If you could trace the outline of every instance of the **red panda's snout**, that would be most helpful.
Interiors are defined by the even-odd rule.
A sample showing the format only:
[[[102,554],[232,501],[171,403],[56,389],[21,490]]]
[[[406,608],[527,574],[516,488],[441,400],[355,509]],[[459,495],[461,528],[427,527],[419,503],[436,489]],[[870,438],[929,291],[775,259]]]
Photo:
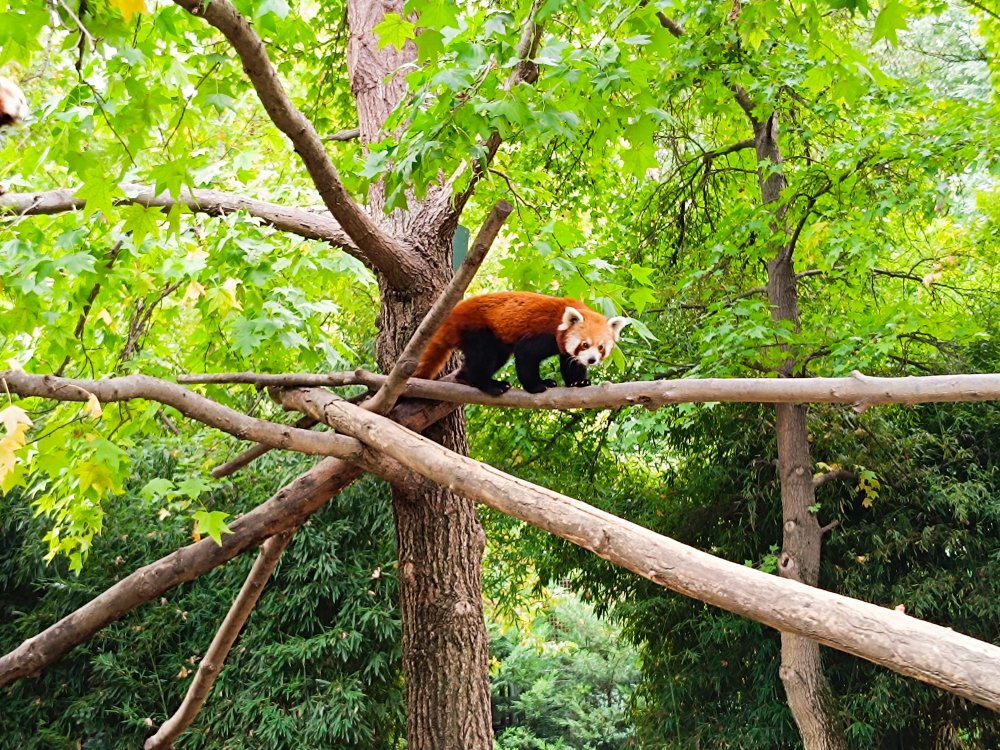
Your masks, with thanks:
[[[563,345],[564,351],[586,367],[590,367],[601,364],[610,354],[619,338],[621,330],[631,321],[626,317],[614,317],[610,319],[588,310],[589,316],[567,305],[559,331],[564,332]]]

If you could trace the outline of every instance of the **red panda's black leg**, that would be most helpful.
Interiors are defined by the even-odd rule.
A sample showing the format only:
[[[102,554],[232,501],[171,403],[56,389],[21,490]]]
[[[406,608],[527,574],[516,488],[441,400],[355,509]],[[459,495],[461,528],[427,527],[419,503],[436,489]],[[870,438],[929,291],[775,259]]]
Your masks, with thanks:
[[[591,384],[587,376],[587,367],[581,363],[575,358],[565,354],[560,354],[560,370],[563,379],[567,387],[585,387]]]
[[[541,361],[549,357],[560,354],[554,333],[521,338],[514,346],[515,365],[518,378],[525,390],[531,393],[539,393],[557,385],[555,381],[541,378],[539,369]]]
[[[510,389],[510,384],[505,381],[493,379],[493,375],[510,359],[511,348],[503,343],[488,328],[464,333],[462,338],[461,349],[465,358],[463,365],[456,375],[458,381],[477,388],[491,395],[498,396]]]

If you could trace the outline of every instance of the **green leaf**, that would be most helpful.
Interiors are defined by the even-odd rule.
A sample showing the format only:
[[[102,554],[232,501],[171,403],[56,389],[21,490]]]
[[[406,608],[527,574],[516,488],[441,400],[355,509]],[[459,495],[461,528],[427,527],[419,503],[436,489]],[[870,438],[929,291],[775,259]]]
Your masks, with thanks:
[[[221,511],[197,511],[191,515],[195,521],[195,533],[210,536],[220,547],[222,544],[222,535],[233,533],[224,520],[230,515]]]
[[[415,29],[414,24],[395,13],[386,13],[383,21],[372,29],[379,37],[379,49],[392,44],[396,49],[401,50],[406,42],[415,38]]]
[[[897,32],[907,28],[907,17],[910,11],[900,0],[887,0],[879,12],[874,25],[872,36],[872,45],[884,38],[893,45],[898,45],[898,39]]]
[[[174,482],[164,478],[157,477],[150,480],[143,486],[139,493],[140,497],[148,502],[152,502],[162,498],[176,489]]]
[[[290,9],[287,0],[263,0],[257,7],[255,16],[259,19],[270,14],[276,15],[279,19],[284,19],[288,16]]]

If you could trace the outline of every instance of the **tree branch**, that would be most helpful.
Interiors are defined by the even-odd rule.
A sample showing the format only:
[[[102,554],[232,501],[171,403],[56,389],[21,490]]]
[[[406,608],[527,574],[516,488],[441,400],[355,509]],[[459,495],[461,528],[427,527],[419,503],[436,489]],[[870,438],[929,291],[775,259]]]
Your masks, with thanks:
[[[321,139],[310,122],[291,102],[281,83],[263,42],[249,23],[228,0],[175,0],[176,4],[195,16],[201,16],[224,35],[237,53],[250,80],[271,120],[291,141],[296,152],[301,158],[327,208],[370,262],[398,291],[411,288],[421,266],[420,259],[404,249],[391,237],[382,231],[346,191]]]
[[[120,187],[126,196],[115,199],[115,205],[136,204],[151,208],[169,209],[181,204],[193,212],[217,216],[243,211],[280,231],[288,232],[305,238],[326,241],[367,262],[366,258],[336,221],[324,213],[315,213],[299,208],[292,208],[235,194],[206,189],[183,189],[177,198],[166,192],[157,194],[149,187],[124,182]],[[74,188],[67,188],[37,193],[7,193],[0,196],[0,217],[5,210],[18,215],[44,215],[67,212],[82,209],[86,203],[85,199],[78,197]]]
[[[461,299],[485,258],[505,221],[513,209],[507,201],[499,201],[495,205],[483,225],[470,251],[449,283],[419,325],[378,391],[364,406],[375,413],[383,415],[388,413],[405,390],[408,380],[416,369],[420,356],[430,340],[452,310]]]
[[[203,705],[236,639],[257,602],[264,587],[271,576],[294,533],[294,528],[272,536],[261,546],[259,554],[246,580],[203,658],[182,703],[174,714],[160,726],[159,730],[144,743],[144,750],[172,749],[174,740],[190,725]]]
[[[281,402],[353,436],[425,476],[464,495],[563,538],[664,587],[786,632],[799,635],[911,676],[995,710],[1000,710],[1000,647],[877,605],[852,599],[714,557],[576,500],[517,478],[449,450],[384,418],[352,405],[321,389],[281,392]]]
[[[520,61],[514,68],[503,87],[506,92],[523,83],[532,84],[537,80],[539,73],[537,66],[532,62],[539,46],[543,29],[542,25],[536,22],[535,18],[542,4],[542,0],[534,0],[531,7],[515,50]],[[469,183],[460,194],[456,196],[450,211],[444,222],[456,221],[474,192],[478,183],[487,172],[503,140],[499,131],[493,130],[483,147],[485,152],[482,158],[473,164]]]
[[[104,403],[141,399],[154,401],[173,407],[186,416],[239,438],[265,444],[271,447],[298,451],[308,454],[354,458],[358,448],[354,441],[333,434],[315,432],[251,417],[222,405],[173,383],[147,376],[136,375],[100,380],[88,380],[29,374],[22,371],[0,371],[0,382],[8,392],[24,397],[38,397],[64,401],[86,402],[92,394]]]
[[[846,480],[855,482],[859,479],[856,473],[846,469],[841,468],[839,469],[831,470],[814,477],[813,482],[814,488],[818,488],[830,482],[838,480]]]
[[[344,129],[331,134],[325,137],[324,140],[338,142],[344,142],[358,139],[360,136],[360,128],[352,128],[348,129]]]
[[[655,409],[668,404],[711,402],[804,403],[835,403],[849,405],[860,411],[877,404],[906,404],[1000,400],[1000,374],[943,375],[895,378],[873,377],[857,372],[846,378],[720,378],[659,380],[601,384],[582,388],[556,387],[536,395],[514,388],[499,397],[491,396],[473,387],[453,382],[414,379],[408,382],[404,393],[405,397],[501,407],[539,409],[603,409],[638,406]],[[248,373],[182,376],[183,382],[243,383],[258,386],[301,387],[363,385],[375,390],[385,382],[386,376],[361,370],[350,373],[332,373],[328,375],[255,375]]]

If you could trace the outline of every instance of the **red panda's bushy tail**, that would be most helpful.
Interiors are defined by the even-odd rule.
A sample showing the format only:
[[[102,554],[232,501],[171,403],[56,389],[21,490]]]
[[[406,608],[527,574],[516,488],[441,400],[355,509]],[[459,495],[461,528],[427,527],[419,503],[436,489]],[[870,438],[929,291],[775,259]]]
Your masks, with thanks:
[[[451,341],[448,329],[444,326],[432,338],[424,352],[412,377],[430,379],[436,378],[445,366],[455,346]]]

